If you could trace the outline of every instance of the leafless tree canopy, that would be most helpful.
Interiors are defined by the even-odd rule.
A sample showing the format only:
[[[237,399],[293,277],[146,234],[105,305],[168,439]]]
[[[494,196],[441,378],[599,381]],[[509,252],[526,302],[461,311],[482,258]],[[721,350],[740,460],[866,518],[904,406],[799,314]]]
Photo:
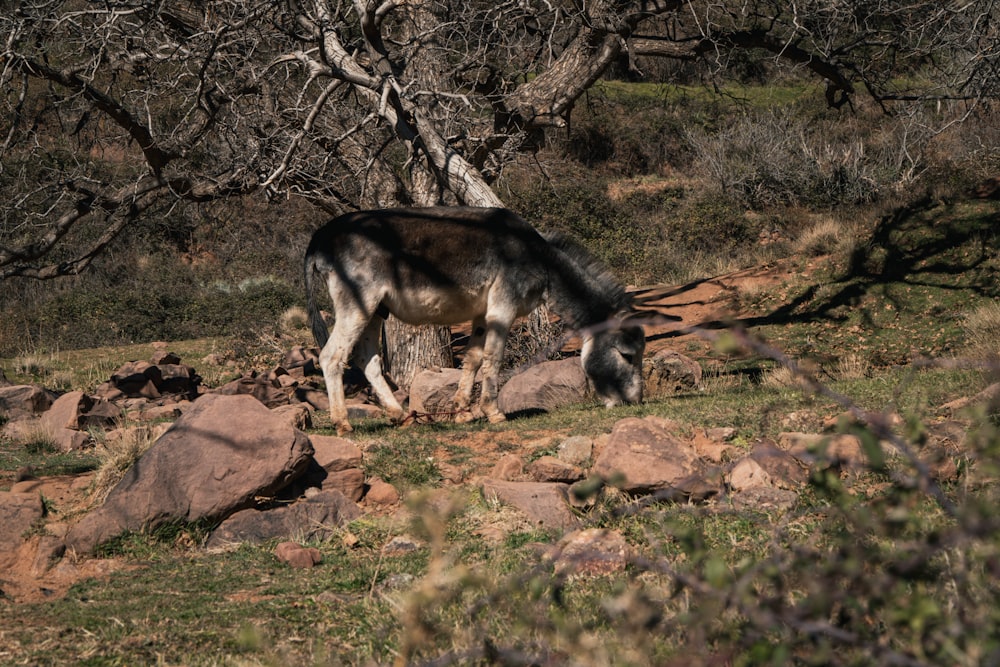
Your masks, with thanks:
[[[889,111],[897,104],[944,98],[978,105],[998,97],[997,9],[994,0],[900,0],[780,2],[776,0],[514,0],[256,1],[34,0],[2,3],[0,67],[0,192],[0,276],[52,277],[80,272],[127,226],[185,201],[203,201],[255,193],[271,197],[302,196],[331,211],[399,203],[500,204],[491,186],[516,156],[542,146],[547,128],[566,125],[575,101],[614,63],[624,61],[639,72],[651,58],[693,61],[709,76],[737,56],[783,62],[826,81],[828,104],[847,108],[858,95],[873,97]]]

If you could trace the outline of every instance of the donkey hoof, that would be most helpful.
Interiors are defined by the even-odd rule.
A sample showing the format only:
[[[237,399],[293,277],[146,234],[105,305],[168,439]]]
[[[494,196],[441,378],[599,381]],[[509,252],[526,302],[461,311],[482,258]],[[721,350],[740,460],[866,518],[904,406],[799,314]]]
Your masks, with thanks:
[[[497,412],[489,415],[488,418],[489,422],[493,424],[500,423],[506,421],[506,415],[501,412]]]
[[[338,436],[342,436],[353,431],[353,429],[347,421],[343,421],[336,424],[336,432]]]
[[[467,411],[458,412],[454,417],[455,424],[456,423],[462,424],[474,422],[478,417],[471,411],[467,410]]]

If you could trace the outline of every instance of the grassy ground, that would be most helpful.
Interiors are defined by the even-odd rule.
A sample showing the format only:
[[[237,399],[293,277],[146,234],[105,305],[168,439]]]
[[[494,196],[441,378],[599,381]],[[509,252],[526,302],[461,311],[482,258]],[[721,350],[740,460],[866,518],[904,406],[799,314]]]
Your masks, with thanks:
[[[634,551],[626,571],[613,576],[583,577],[558,574],[542,554],[557,539],[483,498],[474,488],[443,482],[444,463],[459,469],[467,480],[486,473],[500,455],[513,451],[528,459],[546,453],[568,434],[599,437],[625,416],[657,415],[674,419],[685,429],[733,426],[740,449],[785,430],[814,430],[843,411],[844,405],[768,378],[776,373],[774,359],[718,348],[703,392],[606,411],[583,406],[497,425],[430,425],[398,430],[376,420],[359,423],[355,436],[366,450],[366,472],[390,481],[407,494],[409,511],[391,516],[367,516],[317,546],[324,562],[311,571],[291,570],[272,556],[273,543],[214,554],[198,548],[204,526],[174,527],[149,535],[127,535],[104,551],[128,568],[75,585],[64,599],[27,605],[0,599],[0,662],[5,664],[164,665],[411,664],[777,664],[988,664],[1000,657],[1000,531],[995,516],[1000,441],[993,420],[981,413],[963,416],[964,441],[949,452],[962,475],[941,484],[941,498],[932,500],[931,479],[901,459],[862,473],[817,472],[792,508],[783,511],[741,506],[726,498],[702,506],[629,498],[610,490],[584,517],[588,525],[621,531]],[[777,289],[744,296],[747,316],[737,323],[801,360],[829,388],[865,410],[900,414],[900,433],[918,453],[949,417],[938,406],[982,389],[991,378],[982,368],[950,363],[969,350],[965,316],[996,297],[998,259],[994,203],[928,204],[883,219],[871,234],[817,275],[802,276]],[[91,388],[124,360],[149,356],[147,347],[49,355],[34,366],[21,360],[0,360],[9,377],[42,380],[66,373],[65,385]],[[29,463],[45,474],[78,471],[97,464],[92,456],[31,452],[0,439],[0,469],[6,474]],[[199,359],[221,341],[170,344],[183,358]],[[386,554],[382,546],[403,533],[419,539],[416,551]],[[926,356],[943,362],[919,367],[912,362]],[[852,355],[859,360],[853,371],[838,362]]]

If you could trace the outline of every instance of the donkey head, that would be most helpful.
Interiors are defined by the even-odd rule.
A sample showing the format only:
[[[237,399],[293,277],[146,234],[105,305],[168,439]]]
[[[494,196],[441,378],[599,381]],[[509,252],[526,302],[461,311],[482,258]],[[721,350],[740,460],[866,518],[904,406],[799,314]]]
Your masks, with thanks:
[[[606,406],[610,407],[624,403],[639,403],[642,399],[643,382],[642,377],[642,361],[645,344],[645,335],[641,326],[629,324],[627,320],[616,319],[583,334],[582,355],[582,365],[596,392]]]

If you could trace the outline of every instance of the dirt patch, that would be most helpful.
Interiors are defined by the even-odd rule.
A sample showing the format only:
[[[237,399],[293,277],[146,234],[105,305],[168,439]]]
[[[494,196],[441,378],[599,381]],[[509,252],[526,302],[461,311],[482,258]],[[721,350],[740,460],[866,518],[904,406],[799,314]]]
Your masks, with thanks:
[[[793,260],[780,260],[766,266],[755,267],[678,286],[652,286],[633,289],[633,293],[642,302],[640,309],[653,315],[664,315],[672,321],[650,323],[646,326],[647,340],[647,353],[654,353],[664,349],[684,349],[684,353],[695,357],[704,356],[710,350],[710,343],[686,329],[753,315],[743,304],[757,294],[773,290],[790,281],[796,273],[813,271],[820,260],[813,261],[803,270],[796,267]]]
[[[65,596],[71,586],[84,579],[104,576],[131,566],[118,559],[78,559],[74,553],[64,553],[58,548],[69,524],[83,513],[90,503],[89,490],[92,473],[78,475],[62,475],[21,482],[18,487],[19,491],[41,494],[48,513],[44,525],[12,551],[0,551],[0,594],[17,602],[32,603],[58,599]]]

